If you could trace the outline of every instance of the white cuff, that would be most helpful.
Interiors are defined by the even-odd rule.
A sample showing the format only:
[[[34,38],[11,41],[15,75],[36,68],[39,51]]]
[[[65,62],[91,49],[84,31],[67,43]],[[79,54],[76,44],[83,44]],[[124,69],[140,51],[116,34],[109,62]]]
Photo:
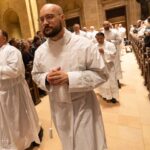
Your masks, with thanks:
[[[46,85],[46,77],[48,73],[47,72],[43,74],[42,77],[41,86],[42,84],[42,89],[46,91],[46,92],[50,92],[49,91],[50,86],[48,85]]]
[[[78,86],[79,88],[80,84],[82,87],[82,72],[80,71],[75,71],[71,72],[66,73],[68,74],[69,82],[69,91],[73,88],[77,87]]]

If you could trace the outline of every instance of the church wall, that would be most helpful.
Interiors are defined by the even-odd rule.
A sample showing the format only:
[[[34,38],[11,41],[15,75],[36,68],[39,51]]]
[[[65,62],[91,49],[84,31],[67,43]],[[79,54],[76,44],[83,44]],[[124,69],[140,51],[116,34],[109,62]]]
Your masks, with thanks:
[[[17,34],[17,29],[15,29],[15,27],[13,27],[14,29],[13,33],[14,32],[16,32],[17,38],[22,38],[26,39],[27,38],[33,37],[34,32],[33,29],[33,25],[32,27],[30,26],[31,22],[31,19],[29,18],[26,5],[25,0],[7,0],[3,1],[0,1],[0,28],[7,29],[5,21],[6,17],[5,19],[5,14],[8,10],[12,10],[16,12],[19,18],[19,23],[20,23],[19,27],[21,28],[21,33],[20,37],[19,36],[18,32]],[[15,24],[13,24],[8,27],[12,27],[11,26],[15,26]],[[17,28],[17,24],[16,27],[16,28]]]
[[[83,0],[83,14],[84,18],[85,26],[89,27],[92,26],[96,26],[94,27],[98,29],[100,26],[100,20],[99,13],[98,2],[97,0],[93,0],[90,4],[89,0]]]
[[[100,21],[100,25],[102,25],[103,21],[107,19],[106,18],[105,11],[110,9],[119,7],[124,6],[126,7],[126,17],[127,25],[129,26],[131,24],[137,23],[136,22],[140,17],[140,7],[138,3],[137,4],[136,0],[121,0],[123,1],[118,0],[114,1],[115,0],[99,0],[99,8],[100,14],[99,12]]]
[[[55,3],[61,5],[64,11],[67,20],[68,19],[75,17],[79,17],[81,26],[86,26],[89,28],[90,26],[94,26],[98,30],[106,19],[106,15],[105,11],[116,7],[125,6],[126,10],[126,16],[127,26],[129,27],[130,24],[135,24],[138,19],[140,19],[140,7],[139,3],[136,2],[136,0],[94,0],[91,1],[87,0],[34,0],[37,4],[37,8],[32,5],[34,4],[31,3],[33,11],[31,15],[31,11],[29,14],[29,9],[30,8],[26,7],[26,2],[31,0],[6,0],[4,1],[0,1],[0,28],[6,28],[5,20],[4,16],[7,10],[11,9],[15,11],[19,18],[21,33],[21,38],[27,38],[32,37],[39,28],[39,22],[37,21],[39,13],[40,8],[46,3],[48,2]],[[19,36],[17,28],[17,24],[15,31],[17,36]],[[37,10],[35,15],[35,12],[36,8]],[[15,27],[15,24],[11,25]]]

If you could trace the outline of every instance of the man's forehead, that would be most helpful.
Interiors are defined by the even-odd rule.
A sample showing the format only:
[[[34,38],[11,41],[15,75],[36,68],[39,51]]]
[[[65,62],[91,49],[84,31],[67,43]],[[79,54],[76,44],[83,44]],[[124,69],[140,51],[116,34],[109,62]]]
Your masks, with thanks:
[[[56,9],[53,7],[43,7],[40,12],[40,15],[50,14],[54,14],[57,13]]]
[[[0,29],[0,36],[2,36],[2,31]]]
[[[104,36],[100,35],[96,35],[97,38],[104,38]]]
[[[109,23],[105,23],[102,25],[109,25]]]
[[[60,12],[58,11],[60,11],[58,6],[56,5],[48,4],[50,5],[45,5],[41,8],[40,13],[40,15],[47,14],[56,14]]]
[[[73,26],[75,27],[81,27],[77,24],[75,25]]]

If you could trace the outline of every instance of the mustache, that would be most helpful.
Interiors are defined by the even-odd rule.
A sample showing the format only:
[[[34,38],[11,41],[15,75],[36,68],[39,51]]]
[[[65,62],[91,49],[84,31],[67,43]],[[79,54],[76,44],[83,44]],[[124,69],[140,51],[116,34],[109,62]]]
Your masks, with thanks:
[[[47,25],[47,26],[44,27],[43,30],[52,29],[54,28],[52,27],[51,27]]]

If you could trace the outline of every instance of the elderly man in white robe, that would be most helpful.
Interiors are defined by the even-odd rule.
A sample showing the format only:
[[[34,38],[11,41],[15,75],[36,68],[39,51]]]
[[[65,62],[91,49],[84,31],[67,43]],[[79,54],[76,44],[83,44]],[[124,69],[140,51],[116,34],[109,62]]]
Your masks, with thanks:
[[[96,38],[95,40],[95,35],[99,32],[97,31],[96,31],[94,26],[90,26],[89,34],[89,38],[93,41],[91,42],[97,43]]]
[[[122,41],[120,45],[121,49],[124,49],[125,47],[125,43],[124,43],[126,39],[127,41],[126,36],[126,28],[121,25],[123,24],[119,24],[118,26],[118,30],[120,34]]]
[[[32,142],[35,141],[36,143],[40,143],[39,136],[38,136],[40,129],[38,117],[34,107],[33,101],[32,101],[29,89],[24,77],[24,67],[21,54],[19,50],[12,46],[11,46],[7,43],[8,39],[8,35],[6,31],[2,30],[0,30],[0,83],[0,150],[23,150],[29,147]]]
[[[83,29],[81,30],[85,32],[85,36],[83,36],[89,39],[90,39],[90,34],[87,28],[88,27],[83,26],[85,27],[81,28]]]
[[[96,34],[96,39],[98,43],[96,45],[99,52],[99,55],[102,55],[107,66],[108,71],[109,73],[109,77],[108,81],[102,84],[98,87],[95,89],[96,93],[100,94],[103,98],[105,100],[108,102],[115,103],[117,103],[119,99],[119,92],[117,80],[115,72],[115,69],[114,64],[116,52],[116,48],[114,44],[105,40],[105,38],[104,33],[100,32]]]
[[[34,81],[38,84],[37,85],[48,92],[50,98],[52,118],[61,141],[62,142],[63,150],[104,150],[107,148],[106,143],[101,112],[96,96],[93,89],[100,84],[106,81],[108,77],[105,66],[104,62],[101,56],[97,57],[97,54],[94,54],[93,51],[97,51],[96,47],[88,39],[81,36],[74,35],[70,32],[64,28],[64,16],[62,8],[60,6],[53,4],[45,4],[40,11],[40,20],[42,28],[44,35],[49,39],[44,43],[36,50],[35,55],[33,69],[32,73]]]
[[[73,30],[74,30],[73,34],[81,36],[86,37],[86,32],[82,31],[81,29],[80,31],[80,25],[78,24],[74,24],[73,26]]]
[[[116,52],[115,63],[114,61],[116,76],[118,81],[118,85],[120,89],[121,85],[119,81],[121,78],[122,80],[122,71],[121,67],[120,52],[120,45],[122,41],[121,37],[120,37],[119,33],[115,32],[117,31],[113,29],[111,29],[110,22],[108,21],[104,21],[103,25],[104,29],[104,33],[105,37],[106,40],[115,44],[117,52],[116,50]]]

